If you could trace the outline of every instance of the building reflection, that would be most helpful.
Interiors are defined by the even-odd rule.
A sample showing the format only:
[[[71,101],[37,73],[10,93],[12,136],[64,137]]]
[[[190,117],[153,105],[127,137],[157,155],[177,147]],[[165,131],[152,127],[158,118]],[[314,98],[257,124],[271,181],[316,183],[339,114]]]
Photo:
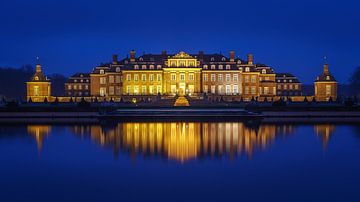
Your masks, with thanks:
[[[146,123],[120,123],[112,127],[103,127],[98,125],[88,126],[75,126],[70,128],[74,133],[81,137],[89,135],[93,141],[104,147],[111,147],[116,155],[120,152],[128,152],[134,159],[137,155],[148,156],[159,156],[182,162],[198,158],[215,157],[228,157],[232,159],[236,156],[243,154],[251,158],[255,150],[263,150],[270,146],[275,139],[275,135],[286,136],[294,132],[294,126],[288,125],[262,125],[255,127],[249,127],[240,122],[228,123],[194,123],[190,122],[158,123]]]
[[[319,136],[321,139],[323,146],[324,149],[327,149],[330,138],[333,133],[334,133],[336,126],[332,124],[316,124],[318,125],[314,125],[314,130],[317,136]]]
[[[43,143],[44,141],[50,133],[51,131],[51,126],[49,125],[29,125],[28,124],[27,129],[28,134],[29,134],[35,138],[37,146],[38,151],[41,151],[43,146]]]

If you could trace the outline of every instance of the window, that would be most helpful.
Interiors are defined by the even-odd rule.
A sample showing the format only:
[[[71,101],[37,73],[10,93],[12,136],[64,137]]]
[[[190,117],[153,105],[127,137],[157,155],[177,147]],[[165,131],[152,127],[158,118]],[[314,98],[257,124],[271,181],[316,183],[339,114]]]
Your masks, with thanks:
[[[204,85],[204,90],[203,88],[204,93],[208,93],[208,85]]]
[[[185,81],[185,74],[180,74],[180,81]]]
[[[149,67],[150,69],[154,69],[154,65],[150,65]]]
[[[256,94],[256,89],[253,85],[251,88],[251,94],[254,94],[252,95]]]
[[[208,74],[204,74],[203,79],[204,81],[208,81]]]
[[[83,80],[83,79],[81,79],[80,81],[82,84]]]
[[[172,81],[176,81],[176,74],[171,74],[171,79]]]
[[[238,74],[234,74],[233,76],[233,80],[234,82],[238,82]]]
[[[231,67],[230,65],[226,65],[226,69],[228,70],[232,68]]]
[[[127,77],[127,81],[131,81],[131,74],[128,74]]]
[[[106,77],[100,77],[100,84],[106,84]]]
[[[129,86],[131,85],[127,86],[127,90],[126,93],[129,94],[131,93],[131,86]]]
[[[106,88],[105,87],[101,87],[100,90],[100,96],[105,96],[106,94]]]
[[[85,85],[85,89],[88,90],[88,85]]]
[[[185,67],[186,65],[185,66],[185,61],[181,60],[179,62],[179,66],[181,67]]]
[[[190,67],[194,67],[195,65],[194,61],[189,61],[189,65]]]
[[[271,79],[269,77],[265,77],[265,81],[269,81]]]
[[[116,72],[120,72],[120,67],[117,67],[116,70]]]
[[[326,96],[330,96],[331,94],[331,85],[326,85]]]
[[[280,89],[281,89],[281,85],[277,85],[277,88]]]
[[[34,86],[33,91],[34,89],[34,96],[38,96],[39,94],[39,86]]]
[[[293,89],[293,85],[289,85],[289,89],[293,90],[291,89]]]
[[[134,94],[139,94],[139,86],[134,86]]]
[[[142,65],[142,69],[146,69],[147,68],[146,65]]]
[[[215,85],[212,85],[211,88],[211,93],[214,94],[215,94]]]
[[[114,86],[110,86],[109,89],[109,95],[114,95]]]
[[[231,75],[230,74],[226,74],[226,80],[227,82],[231,81]]]
[[[83,89],[82,88],[82,85],[79,85],[79,90]]]
[[[225,61],[227,59],[224,57],[222,57],[222,61]]]
[[[154,81],[154,75],[152,74],[150,74],[149,79],[150,81]]]
[[[146,94],[147,93],[146,90],[146,86],[142,86],[142,94]]]
[[[189,74],[189,80],[192,81],[194,80],[194,74]]]
[[[149,86],[149,94],[154,94],[154,86],[150,85],[152,86]]]
[[[218,92],[219,94],[223,94],[223,86],[222,85],[218,85]]]
[[[135,74],[134,77],[134,81],[138,81],[139,77],[138,79],[138,74]]]
[[[142,81],[145,82],[146,80],[146,74],[142,74]]]
[[[161,86],[157,86],[157,92],[158,94],[161,93]]]
[[[233,85],[233,92],[234,94],[238,94],[239,93],[238,90],[238,85]]]
[[[161,69],[161,65],[157,65],[157,69]]]
[[[77,79],[75,79],[74,82],[77,83]]]
[[[226,94],[231,94],[231,86],[230,85],[226,85]]]
[[[100,72],[100,74],[104,74],[105,73],[103,69],[101,69]]]
[[[292,83],[292,80],[290,78],[289,82]]]
[[[218,81],[223,81],[223,76],[224,75],[220,74],[218,76]]]
[[[256,77],[257,76],[253,75],[251,77],[251,83],[256,83]]]
[[[109,83],[114,83],[114,77],[115,76],[111,75],[109,77]]]
[[[287,89],[287,85],[285,85],[283,87],[285,91]]]
[[[161,74],[157,74],[157,81],[161,81]]]
[[[74,85],[73,88],[75,90],[77,90],[77,85]]]
[[[245,69],[245,72],[249,72],[250,70],[249,66],[248,68],[247,66]]]
[[[247,74],[244,78],[245,83],[249,83],[249,76]]]
[[[330,76],[326,76],[326,80],[330,80]]]
[[[249,94],[249,87],[247,85],[245,88],[245,94]]]
[[[211,65],[211,69],[215,69],[215,65]]]
[[[296,84],[295,83],[294,87],[297,91],[298,89],[298,85]]]
[[[204,70],[205,69],[208,69],[208,65],[203,65]]]
[[[120,76],[116,76],[115,78],[115,82],[118,83],[122,82],[121,81],[121,77]]]
[[[134,69],[139,69],[139,65],[134,65]]]
[[[269,94],[269,87],[264,87],[264,92],[262,92],[266,95]]]
[[[262,74],[266,74],[266,69],[262,69]]]
[[[71,90],[71,85],[68,85],[68,90]]]
[[[171,61],[171,67],[176,67],[176,61]]]
[[[116,95],[120,95],[121,94],[121,90],[120,86],[116,86],[115,89],[115,93]]]
[[[215,81],[216,80],[215,75],[216,74],[211,74],[211,81]]]
[[[218,67],[219,69],[223,69],[223,65],[219,65]]]

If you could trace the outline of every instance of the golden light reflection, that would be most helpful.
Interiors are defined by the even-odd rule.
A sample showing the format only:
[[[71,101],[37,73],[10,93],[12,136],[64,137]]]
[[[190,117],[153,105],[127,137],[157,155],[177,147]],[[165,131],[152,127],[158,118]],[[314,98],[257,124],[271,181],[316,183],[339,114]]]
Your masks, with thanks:
[[[327,148],[331,135],[334,133],[336,126],[331,124],[316,124],[318,125],[314,125],[314,130],[317,135],[321,138],[324,149],[328,149]]]
[[[36,142],[38,150],[39,151],[41,151],[43,146],[44,139],[50,134],[51,130],[51,126],[47,125],[28,125],[27,128],[28,134],[29,134],[35,137]]]
[[[294,127],[286,125],[281,126],[271,125],[263,125],[256,127],[248,127],[243,123],[233,122],[235,123],[203,123],[181,122],[176,122],[150,123],[147,122],[143,123],[120,123],[113,127],[102,127],[97,125],[91,126],[75,126],[72,131],[81,135],[88,133],[93,141],[104,147],[112,147],[116,155],[121,151],[125,151],[130,153],[131,157],[135,158],[137,155],[148,156],[160,156],[165,158],[182,162],[194,159],[208,157],[217,157],[228,156],[231,160],[237,155],[245,154],[249,157],[252,157],[254,151],[267,149],[275,139],[276,134],[283,134],[284,136],[293,133]]]

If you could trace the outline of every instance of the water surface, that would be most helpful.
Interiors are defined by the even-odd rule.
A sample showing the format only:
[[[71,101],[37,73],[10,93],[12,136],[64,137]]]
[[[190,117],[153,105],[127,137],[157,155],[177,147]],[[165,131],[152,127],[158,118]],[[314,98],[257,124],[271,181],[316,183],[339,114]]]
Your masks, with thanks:
[[[0,201],[360,201],[360,127],[355,125],[319,124],[303,125],[265,124],[253,127],[243,123],[205,123],[183,122],[136,123],[132,122],[104,126],[98,125],[24,125],[0,126]]]

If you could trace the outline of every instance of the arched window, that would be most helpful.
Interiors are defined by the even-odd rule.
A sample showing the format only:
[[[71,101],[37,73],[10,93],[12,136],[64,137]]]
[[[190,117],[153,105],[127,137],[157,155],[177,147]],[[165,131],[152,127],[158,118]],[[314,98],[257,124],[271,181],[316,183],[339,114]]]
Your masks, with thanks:
[[[102,68],[100,71],[100,74],[104,74],[104,70]]]
[[[212,56],[211,61],[214,61],[214,57],[213,58]]]
[[[241,64],[241,60],[237,60],[239,61],[236,63]]]
[[[225,61],[227,59],[224,57],[222,57],[222,61]]]
[[[219,69],[223,69],[223,65],[219,65],[218,67]]]
[[[330,80],[330,76],[326,76],[326,80]]]
[[[117,67],[116,70],[116,72],[120,72],[120,67]]]
[[[143,58],[141,57],[140,56],[139,61],[143,61]]]
[[[205,69],[208,69],[208,65],[203,65],[204,70]]]
[[[245,69],[246,72],[249,72],[250,70],[249,66],[248,68],[247,66]]]
[[[146,65],[142,65],[142,69],[146,69]]]
[[[150,69],[154,69],[154,65],[150,65],[149,67]]]
[[[266,74],[266,69],[262,69],[262,74]]]
[[[36,75],[34,79],[37,81],[39,80],[39,77],[37,76]]]
[[[157,65],[157,69],[161,69],[161,65]]]
[[[135,69],[139,69],[139,65],[135,65],[134,68]]]

